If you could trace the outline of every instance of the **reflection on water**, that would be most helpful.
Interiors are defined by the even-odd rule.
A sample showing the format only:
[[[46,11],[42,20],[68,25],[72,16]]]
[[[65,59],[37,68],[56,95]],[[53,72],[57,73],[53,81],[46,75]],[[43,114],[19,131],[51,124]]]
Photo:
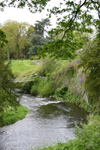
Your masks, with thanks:
[[[2,128],[0,128],[0,150],[31,150],[32,147],[35,150],[38,148],[36,147],[42,147],[47,146],[53,143],[61,142],[65,142],[70,138],[74,138],[74,134],[73,133],[75,126],[75,125],[79,125],[80,121],[85,122],[86,122],[86,115],[87,115],[85,111],[72,104],[58,101],[53,100],[55,99],[46,98],[34,97],[26,94],[22,96],[21,100],[21,104],[29,108],[29,114],[24,119],[19,121],[14,124],[6,126]]]

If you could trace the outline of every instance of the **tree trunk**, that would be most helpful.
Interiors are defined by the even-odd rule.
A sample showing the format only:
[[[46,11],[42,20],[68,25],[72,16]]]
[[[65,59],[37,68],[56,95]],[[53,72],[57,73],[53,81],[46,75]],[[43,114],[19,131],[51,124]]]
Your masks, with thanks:
[[[7,60],[9,60],[10,59],[9,48],[8,46],[7,55]]]

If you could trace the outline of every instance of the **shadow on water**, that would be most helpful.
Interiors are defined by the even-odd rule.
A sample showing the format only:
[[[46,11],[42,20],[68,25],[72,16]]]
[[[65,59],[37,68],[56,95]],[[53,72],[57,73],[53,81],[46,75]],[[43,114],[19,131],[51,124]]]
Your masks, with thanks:
[[[57,117],[59,117],[59,119],[64,118],[66,121],[67,119],[67,125],[66,127],[68,128],[72,128],[76,126],[74,125],[79,125],[77,126],[81,127],[80,123],[82,122],[83,123],[87,123],[87,118],[86,120],[87,112],[83,109],[82,109],[75,105],[73,105],[70,103],[62,102],[58,102],[60,103],[53,103],[41,106],[37,111],[37,118],[39,117],[40,119],[40,117],[45,119],[49,119],[51,120]]]

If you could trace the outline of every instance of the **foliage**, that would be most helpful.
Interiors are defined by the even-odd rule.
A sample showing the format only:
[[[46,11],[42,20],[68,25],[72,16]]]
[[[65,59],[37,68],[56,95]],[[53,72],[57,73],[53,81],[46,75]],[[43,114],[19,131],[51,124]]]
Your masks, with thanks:
[[[35,77],[34,80],[34,82],[30,92],[31,92],[32,95],[36,95],[39,94],[43,97],[48,97],[52,95],[54,93],[55,89],[53,85],[53,83],[52,79],[47,79],[49,78],[45,79],[44,79],[40,77]]]
[[[56,36],[55,34],[55,40],[51,41],[44,45],[42,51],[40,51],[38,52],[40,56],[41,56],[45,57],[48,53],[52,58],[52,56],[56,58],[68,59],[69,58],[74,59],[75,57],[75,51],[82,48],[85,42],[89,41],[90,39],[89,40],[89,35],[85,33],[79,32],[72,32],[74,33],[69,33],[69,36],[67,40],[66,39],[62,40],[60,36],[59,38],[59,35]],[[60,35],[61,37],[61,33],[59,33]]]
[[[42,19],[41,21],[37,21],[35,24],[34,29],[35,30],[32,34],[30,40],[31,45],[32,45],[28,54],[31,56],[33,55],[37,55],[38,48],[40,47],[41,50],[43,46],[43,45],[50,41],[50,38],[44,34],[46,33],[47,35],[47,30],[46,29],[49,25],[50,27],[50,21],[47,17],[46,19]]]
[[[0,48],[3,48],[5,45],[6,44],[9,42],[7,41],[5,33],[1,30],[0,31]]]
[[[57,69],[60,65],[61,64],[56,61],[58,60],[48,57],[46,57],[46,58],[42,60],[42,62],[41,66],[39,70],[39,75],[44,76],[51,74],[51,73]]]
[[[12,107],[10,107],[7,109],[5,109],[3,116],[3,122],[0,122],[0,127],[6,125],[8,125],[22,119],[28,114],[28,110],[25,106],[21,106],[21,105],[16,108],[16,109]]]
[[[98,39],[96,39],[88,43],[87,44],[84,48],[84,51],[82,52],[80,58],[81,56],[81,61],[79,66],[82,66],[83,68],[83,70],[86,74],[85,86],[87,93],[89,97],[89,99],[91,99],[95,102],[97,102],[99,100],[100,94],[100,43],[97,42],[99,42]]]
[[[30,91],[30,90],[33,84],[33,81],[29,81],[29,82],[22,83],[21,86],[19,86],[22,90],[24,92],[28,93],[29,95]],[[20,85],[19,83],[18,85]]]
[[[30,60],[39,60],[39,59],[38,55],[37,55],[30,57]]]
[[[54,94],[55,88],[54,88],[52,79],[48,79],[50,80],[47,79],[46,80],[42,80],[39,85],[39,89],[38,87],[39,95],[40,93],[42,97],[48,97]]]
[[[38,95],[39,93],[38,89],[39,87],[40,82],[43,80],[42,78],[37,76],[38,77],[34,77],[34,80],[33,85],[30,92],[32,95]]]
[[[52,38],[62,33],[63,33],[62,37],[59,39],[51,42],[47,44],[44,48],[42,55],[45,56],[45,53],[49,53],[52,55],[50,56],[55,55],[55,57],[61,57],[66,58],[70,57],[73,58],[73,53],[75,52],[77,45],[76,47],[77,42],[73,37],[73,36],[75,32],[86,33],[84,32],[92,33],[92,28],[89,26],[93,25],[98,29],[100,17],[100,4],[99,0],[82,0],[78,1],[68,0],[62,0],[64,1],[60,2],[59,7],[54,6],[51,10],[50,8],[47,9],[49,17],[51,17],[52,14],[58,16],[57,19],[58,27],[54,29],[51,30],[50,34]],[[19,8],[22,8],[26,6],[26,4],[31,12],[38,11],[42,11],[46,5],[50,0],[46,0],[40,1],[42,0],[35,1],[33,0],[32,2],[27,0],[23,1],[16,2],[16,0],[11,0],[6,1],[1,1],[0,5],[1,7],[2,8],[9,5],[14,7],[15,5]],[[98,14],[97,18],[94,18],[92,14],[92,11],[95,11],[97,15]]]
[[[76,60],[74,60],[70,62],[68,61],[62,65],[61,65],[59,70],[59,68],[55,69],[58,71],[53,72],[52,77],[53,75],[53,80],[56,88],[62,87],[62,85],[67,84],[69,84],[70,80],[70,79],[74,78],[77,74],[77,64],[78,64]]]
[[[41,21],[36,21],[34,29],[35,29],[35,34],[42,35],[40,36],[45,37],[45,33],[47,33],[47,28],[51,26],[50,21],[50,19],[48,18],[44,18],[46,19],[41,19]]]
[[[83,0],[77,1],[69,0],[65,0],[61,3],[60,3],[59,7],[53,7],[50,11],[48,8],[49,14],[50,17],[53,14],[58,16],[57,19],[58,24],[57,28],[53,29],[49,32],[51,36],[51,37],[55,39],[54,41],[48,43],[43,47],[43,51],[41,51],[41,55],[45,56],[45,53],[49,53],[52,56],[66,58],[71,57],[69,58],[74,58],[75,49],[76,51],[78,47],[82,48],[83,43],[82,45],[81,41],[79,42],[77,38],[73,37],[76,35],[74,34],[92,33],[93,29],[89,27],[92,25],[93,25],[96,27],[98,27],[100,16],[99,17],[100,12],[99,7],[100,9],[100,4],[99,0],[93,1],[95,0],[87,0],[81,1]],[[94,18],[92,14],[92,10],[95,10],[98,15],[97,19]],[[63,35],[61,36],[59,37],[59,35]],[[86,41],[84,38],[84,42]],[[59,38],[57,39],[58,36]],[[63,18],[62,16],[63,14]]]
[[[28,29],[27,34],[27,38],[30,39],[30,38],[34,32],[34,28],[31,24],[30,27]]]
[[[5,24],[1,26],[1,29],[5,32],[8,42],[8,44],[3,48],[7,53],[7,59],[9,60],[11,56],[11,58],[15,58],[24,57],[23,48],[24,50],[25,46],[29,45],[29,41],[27,40],[27,36],[26,34],[29,27],[29,24],[24,22],[25,23],[19,23],[16,21],[9,21],[8,19],[8,21],[4,23]]]
[[[38,95],[39,94],[38,90],[38,86],[40,85],[33,85],[30,92],[32,95]]]
[[[2,49],[0,47],[0,110],[3,114],[4,110],[4,108],[8,105],[7,103],[9,102],[9,105],[14,106],[18,106],[19,104],[18,100],[17,102],[16,99],[17,95],[13,92],[15,87],[15,84],[13,82],[14,77],[10,68],[10,63],[6,64],[5,63],[5,59],[4,54]],[[1,115],[0,121],[3,121],[1,120],[3,119]]]
[[[0,5],[0,10],[4,10],[4,7],[10,6],[11,8],[12,6],[15,7],[22,8],[26,6],[27,5],[30,11],[33,12],[37,12],[37,11],[41,12],[45,7],[47,3],[48,2],[51,0],[36,0],[38,1],[34,0],[31,1],[27,0],[24,1],[20,0],[22,1],[12,0],[6,0],[8,1],[1,0]]]
[[[61,87],[56,89],[55,93],[55,97],[64,98],[65,94],[67,93],[68,87],[65,85],[64,85]]]

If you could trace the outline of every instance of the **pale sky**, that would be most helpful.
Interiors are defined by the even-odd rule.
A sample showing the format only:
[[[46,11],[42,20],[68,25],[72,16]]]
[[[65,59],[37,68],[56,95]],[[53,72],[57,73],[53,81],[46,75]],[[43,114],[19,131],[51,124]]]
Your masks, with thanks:
[[[7,8],[7,6],[2,13],[2,11],[0,11],[0,24],[2,24],[6,21],[8,20],[12,20],[20,22],[26,22],[30,24],[30,25],[34,25],[34,23],[38,20],[42,20],[40,19],[45,18],[47,17],[46,15],[46,11],[41,12],[43,13],[38,13],[40,12],[33,14],[35,13],[31,13],[28,9],[28,8],[19,9],[10,7],[11,8]],[[59,2],[63,1],[61,0],[51,0],[48,5],[49,8],[52,8],[54,6],[59,6]],[[51,21],[52,27],[50,28],[54,27],[52,28],[56,27],[56,16],[52,15]]]
[[[7,6],[2,13],[2,11],[0,11],[0,24],[2,24],[6,21],[8,20],[12,20],[20,22],[26,22],[30,24],[30,25],[34,25],[34,23],[38,20],[42,20],[40,19],[45,18],[47,17],[46,15],[46,11],[44,11],[41,13],[37,12],[39,13],[31,13],[28,9],[28,8],[19,9],[10,7],[11,8],[7,8]],[[59,6],[59,2],[62,0],[55,0],[55,2],[54,4],[54,0],[51,0],[50,4],[47,6],[50,7],[50,8],[54,6]],[[56,27],[56,17],[53,15],[51,19],[51,24],[54,26],[52,27]]]

